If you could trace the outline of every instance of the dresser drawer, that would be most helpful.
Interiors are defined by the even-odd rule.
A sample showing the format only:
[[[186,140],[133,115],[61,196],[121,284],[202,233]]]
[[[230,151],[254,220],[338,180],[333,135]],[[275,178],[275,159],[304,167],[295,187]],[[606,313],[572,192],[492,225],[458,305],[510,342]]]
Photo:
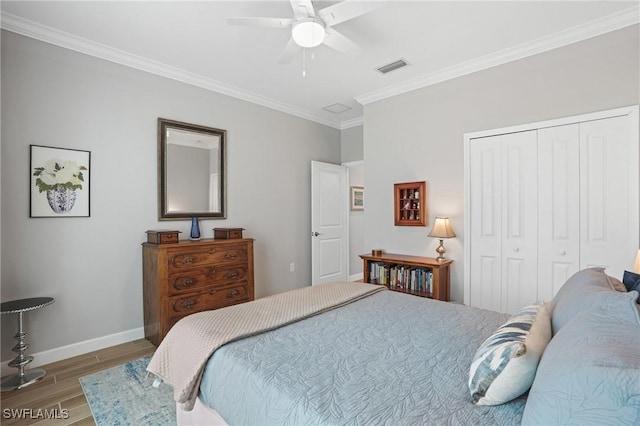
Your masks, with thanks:
[[[208,291],[186,296],[178,296],[169,298],[169,317],[182,317],[187,315],[205,310],[215,309],[243,302],[249,301],[247,286],[246,281],[242,284],[219,289],[214,287]]]
[[[193,268],[215,264],[239,262],[246,262],[248,258],[248,252],[246,244],[229,245],[210,247],[195,247],[189,250],[172,250],[168,252],[169,256],[168,266],[170,274],[177,270],[188,268]]]
[[[223,265],[212,265],[195,269],[185,269],[169,274],[169,286],[168,291],[170,295],[175,295],[187,292],[193,292],[209,286],[227,286],[234,283],[247,280],[248,268],[248,264],[232,265],[221,264]]]

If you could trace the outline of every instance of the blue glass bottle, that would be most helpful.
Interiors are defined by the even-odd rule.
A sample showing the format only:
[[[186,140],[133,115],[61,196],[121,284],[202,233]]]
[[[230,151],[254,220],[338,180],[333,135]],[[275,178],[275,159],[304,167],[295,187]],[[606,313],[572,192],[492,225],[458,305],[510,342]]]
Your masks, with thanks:
[[[199,240],[200,238],[200,233],[199,222],[197,217],[193,217],[192,219],[191,232],[190,236],[191,240]]]

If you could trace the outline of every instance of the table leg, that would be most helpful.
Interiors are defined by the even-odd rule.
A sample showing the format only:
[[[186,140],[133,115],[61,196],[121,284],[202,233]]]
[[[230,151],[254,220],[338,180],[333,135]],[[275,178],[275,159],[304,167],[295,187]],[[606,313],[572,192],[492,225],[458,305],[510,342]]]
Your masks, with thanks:
[[[26,356],[26,350],[30,347],[25,341],[26,334],[23,329],[23,312],[19,312],[19,328],[18,333],[14,336],[18,343],[11,349],[19,355],[7,365],[18,368],[18,374],[2,378],[0,391],[16,390],[27,386],[43,378],[46,374],[45,369],[32,369],[25,372],[25,366],[33,361],[33,356]]]

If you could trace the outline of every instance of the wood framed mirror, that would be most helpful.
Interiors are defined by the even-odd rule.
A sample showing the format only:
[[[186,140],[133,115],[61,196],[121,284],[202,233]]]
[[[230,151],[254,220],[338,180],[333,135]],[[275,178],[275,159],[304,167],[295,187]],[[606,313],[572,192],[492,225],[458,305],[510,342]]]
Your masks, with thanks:
[[[183,220],[195,217],[218,219],[226,218],[226,130],[219,129],[160,118],[158,118],[158,220]]]

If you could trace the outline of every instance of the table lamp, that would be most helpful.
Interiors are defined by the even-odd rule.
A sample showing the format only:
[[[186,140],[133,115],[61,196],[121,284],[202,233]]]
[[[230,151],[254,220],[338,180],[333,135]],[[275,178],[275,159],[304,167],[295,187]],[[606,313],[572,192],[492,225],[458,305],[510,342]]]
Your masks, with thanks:
[[[441,261],[445,260],[444,254],[446,251],[444,247],[443,240],[445,238],[450,238],[455,237],[455,233],[453,231],[451,227],[450,222],[448,217],[436,217],[434,224],[429,235],[427,236],[438,238],[440,239],[440,243],[436,250],[438,254],[436,260]]]

